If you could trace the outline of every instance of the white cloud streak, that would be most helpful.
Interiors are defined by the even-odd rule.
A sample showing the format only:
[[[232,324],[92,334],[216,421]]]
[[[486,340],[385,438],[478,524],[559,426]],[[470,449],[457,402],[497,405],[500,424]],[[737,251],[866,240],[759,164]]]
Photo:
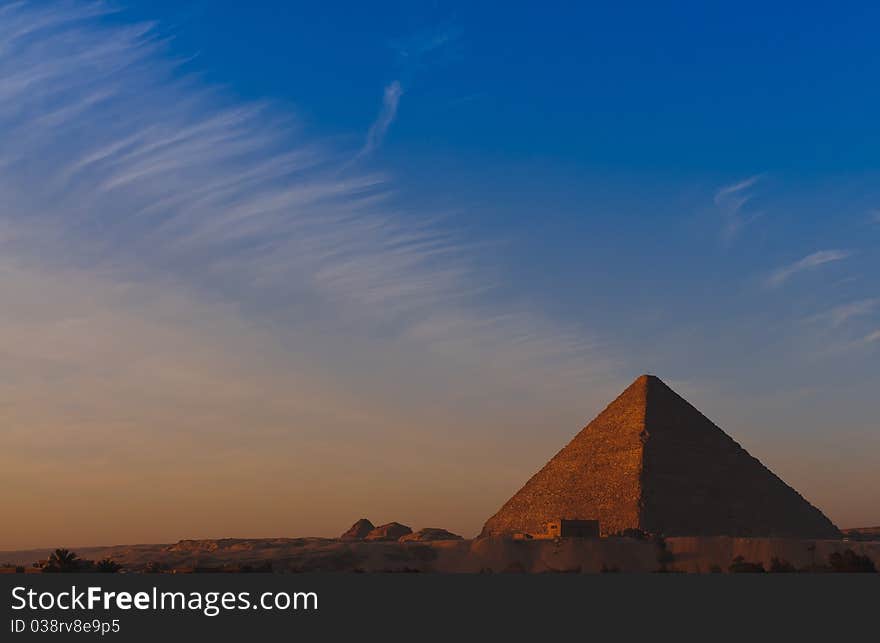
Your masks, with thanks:
[[[369,156],[381,146],[391,125],[396,118],[398,107],[403,91],[399,81],[394,81],[384,88],[382,107],[377,117],[369,129],[364,144],[356,158],[360,159]]]
[[[755,175],[748,178],[730,185],[724,186],[717,191],[714,199],[716,204],[720,204],[727,198],[738,193],[741,193],[756,184],[760,179],[762,175]]]
[[[762,173],[747,178],[741,181],[722,187],[715,192],[714,202],[721,212],[724,218],[722,230],[722,237],[728,241],[733,240],[745,226],[761,216],[760,212],[749,215],[744,214],[743,210],[752,198],[750,191],[763,177]]]
[[[832,327],[838,327],[855,318],[869,315],[880,307],[880,299],[872,298],[874,299],[865,299],[851,302],[837,306],[827,311],[812,318],[814,320],[828,321]]]
[[[781,286],[792,277],[800,273],[812,270],[829,263],[839,261],[847,258],[851,256],[853,252],[842,250],[822,250],[808,255],[797,261],[776,270],[767,278],[765,283],[767,287],[774,288]]]

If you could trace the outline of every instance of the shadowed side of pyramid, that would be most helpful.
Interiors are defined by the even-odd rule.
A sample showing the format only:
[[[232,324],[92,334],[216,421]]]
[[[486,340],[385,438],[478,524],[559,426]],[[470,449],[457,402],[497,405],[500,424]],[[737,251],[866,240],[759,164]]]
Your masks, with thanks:
[[[618,533],[629,528],[669,535],[777,536],[811,538],[837,538],[840,532],[828,519],[657,377],[642,375],[556,455],[487,521],[480,536],[520,533],[544,533],[547,522],[559,519],[598,520],[602,535]]]
[[[841,535],[831,521],[684,399],[656,377],[647,377],[646,435],[642,466],[640,528],[649,532],[670,535],[702,535],[767,536],[813,538],[835,538]]]

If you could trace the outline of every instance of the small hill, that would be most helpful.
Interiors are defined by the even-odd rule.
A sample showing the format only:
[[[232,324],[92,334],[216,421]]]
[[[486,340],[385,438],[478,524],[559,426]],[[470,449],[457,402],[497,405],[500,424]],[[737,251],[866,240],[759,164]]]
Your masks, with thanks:
[[[392,522],[379,526],[368,533],[365,540],[370,541],[396,541],[408,534],[412,534],[412,529],[405,525],[396,522]]]
[[[441,528],[424,528],[413,533],[407,534],[400,538],[398,542],[424,542],[450,540],[462,540],[462,536],[453,533]]]
[[[365,518],[362,518],[357,521],[345,532],[340,536],[340,540],[363,540],[376,528],[371,521]]]

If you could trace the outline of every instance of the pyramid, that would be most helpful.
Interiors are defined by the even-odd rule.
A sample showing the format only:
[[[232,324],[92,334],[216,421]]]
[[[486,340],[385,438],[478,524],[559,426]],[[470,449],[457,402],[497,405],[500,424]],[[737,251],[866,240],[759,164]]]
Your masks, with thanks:
[[[480,536],[544,532],[546,522],[560,518],[599,520],[601,535],[611,535],[629,528],[670,536],[766,536],[800,538],[840,538],[840,533],[832,522],[656,376],[642,375],[561,450],[486,522]]]

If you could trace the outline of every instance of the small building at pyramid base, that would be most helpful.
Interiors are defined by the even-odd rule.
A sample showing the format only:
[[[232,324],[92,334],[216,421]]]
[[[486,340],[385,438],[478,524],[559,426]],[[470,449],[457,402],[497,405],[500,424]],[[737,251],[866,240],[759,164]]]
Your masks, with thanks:
[[[562,449],[486,522],[480,536],[547,534],[547,523],[558,522],[560,532],[565,521],[593,521],[602,536],[616,535],[632,530],[667,536],[709,536],[817,538],[840,538],[839,529],[820,511],[758,461],[717,426],[655,376],[642,375]]]
[[[563,519],[548,521],[544,526],[544,530],[537,533],[514,532],[510,535],[516,540],[550,540],[560,538],[600,538],[599,522],[595,520]]]
[[[598,538],[600,535],[599,521],[595,520],[571,519],[559,519],[548,522],[546,526],[546,533],[550,537]]]

